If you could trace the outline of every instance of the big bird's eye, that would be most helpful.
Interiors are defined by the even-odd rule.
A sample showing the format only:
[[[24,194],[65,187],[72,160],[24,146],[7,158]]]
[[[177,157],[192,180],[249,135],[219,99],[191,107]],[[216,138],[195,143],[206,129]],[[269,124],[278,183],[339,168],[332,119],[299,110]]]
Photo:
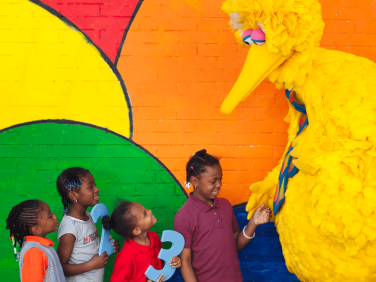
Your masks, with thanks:
[[[266,41],[266,37],[264,32],[259,28],[259,29],[254,30],[251,35],[251,38],[253,42],[257,45],[263,45]]]
[[[252,29],[248,29],[244,31],[242,35],[242,38],[243,42],[249,45],[252,45],[253,42],[251,38],[251,35],[253,31]]]

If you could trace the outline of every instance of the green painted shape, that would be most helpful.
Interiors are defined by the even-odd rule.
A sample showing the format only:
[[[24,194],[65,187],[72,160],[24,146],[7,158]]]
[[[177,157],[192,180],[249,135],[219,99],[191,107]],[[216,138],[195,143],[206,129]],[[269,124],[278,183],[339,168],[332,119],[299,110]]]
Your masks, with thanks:
[[[128,140],[96,128],[77,124],[39,123],[17,127],[0,133],[0,189],[2,197],[0,199],[0,246],[2,250],[0,254],[0,271],[3,275],[4,281],[19,281],[18,263],[14,259],[13,248],[9,239],[9,230],[5,230],[7,217],[12,207],[22,201],[29,199],[39,199],[47,203],[61,222],[63,207],[56,188],[56,180],[61,171],[69,167],[80,166],[90,170],[100,190],[100,202],[105,204],[111,213],[116,205],[118,198],[134,201],[142,204],[147,208],[152,209],[159,222],[152,228],[160,235],[163,230],[173,230],[173,220],[176,213],[187,199],[181,189],[167,171],[151,156],[139,147]],[[112,255],[106,268],[105,281],[110,281],[115,255]],[[47,236],[57,244],[57,232]],[[123,240],[111,230],[111,235],[123,244]],[[98,232],[101,233],[100,221],[97,225]]]

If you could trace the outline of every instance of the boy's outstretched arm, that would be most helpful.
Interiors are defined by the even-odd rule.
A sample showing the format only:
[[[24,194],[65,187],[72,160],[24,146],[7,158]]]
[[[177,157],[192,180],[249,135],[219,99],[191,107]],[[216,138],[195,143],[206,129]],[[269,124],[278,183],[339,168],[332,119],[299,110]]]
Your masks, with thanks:
[[[180,268],[184,281],[187,282],[197,282],[197,280],[195,274],[193,270],[192,263],[191,258],[192,260],[191,249],[187,248],[184,248],[182,252],[179,256],[181,259],[181,270]]]
[[[245,228],[244,231],[248,238],[244,237],[243,230],[234,233],[234,238],[236,242],[237,250],[239,251],[243,249],[249,242],[250,241],[249,237],[253,238],[257,225],[266,224],[264,223],[270,222],[269,221],[271,217],[271,210],[268,208],[264,209],[265,204],[263,204],[255,211],[252,217]]]

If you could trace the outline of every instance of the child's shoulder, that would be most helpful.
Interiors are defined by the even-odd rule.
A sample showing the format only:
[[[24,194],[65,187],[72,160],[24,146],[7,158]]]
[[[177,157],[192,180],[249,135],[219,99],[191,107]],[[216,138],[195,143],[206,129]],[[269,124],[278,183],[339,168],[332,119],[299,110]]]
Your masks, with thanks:
[[[192,212],[195,208],[195,204],[193,203],[191,198],[188,198],[187,200],[179,210],[176,215],[180,214],[181,215],[183,214],[192,213]]]
[[[86,221],[81,220],[67,215],[64,216],[59,226],[58,234],[58,238],[66,234],[73,234],[75,237],[83,235],[87,236],[86,231],[90,232],[94,232],[96,231],[96,227],[90,215],[91,214],[87,212],[88,218],[90,218]]]
[[[75,225],[75,221],[72,217],[64,215],[59,225],[59,229],[60,229],[66,226],[67,225],[73,225],[73,226]]]
[[[77,232],[76,229],[77,229],[75,223],[76,223],[74,219],[68,216],[64,216],[59,225],[58,234],[58,239],[60,239],[60,237],[66,234],[74,234],[74,236]]]

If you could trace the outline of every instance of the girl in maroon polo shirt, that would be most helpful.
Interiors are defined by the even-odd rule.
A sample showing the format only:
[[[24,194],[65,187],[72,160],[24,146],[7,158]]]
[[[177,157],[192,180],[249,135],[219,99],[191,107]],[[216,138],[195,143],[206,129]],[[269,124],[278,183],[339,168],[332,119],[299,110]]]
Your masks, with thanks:
[[[271,212],[269,208],[265,209],[263,205],[257,209],[251,219],[241,232],[240,231],[234,214],[232,206],[229,201],[223,198],[217,198],[222,184],[222,169],[218,159],[206,153],[206,149],[197,152],[191,157],[186,166],[187,176],[186,186],[193,185],[194,191],[190,193],[186,202],[176,215],[174,222],[174,230],[182,234],[185,240],[185,245],[183,251],[180,255],[182,261],[181,272],[185,282],[239,282],[243,281],[237,251],[243,249],[255,235],[256,226],[262,224],[269,222],[271,216]]]
[[[121,251],[117,255],[115,259],[112,275],[110,281],[113,282],[124,282],[128,281],[135,282],[153,282],[144,275],[150,264],[157,270],[163,269],[161,261],[158,257],[159,252],[162,247],[161,241],[158,235],[153,231],[148,231],[157,221],[151,210],[145,209],[141,204],[122,200],[112,213],[111,218],[107,216],[103,217],[102,222],[105,229],[109,230],[112,228],[115,232],[123,237],[125,241]],[[173,257],[169,263],[173,268],[177,268],[181,266],[181,261],[179,257]],[[166,276],[162,274],[156,282],[162,282]]]

